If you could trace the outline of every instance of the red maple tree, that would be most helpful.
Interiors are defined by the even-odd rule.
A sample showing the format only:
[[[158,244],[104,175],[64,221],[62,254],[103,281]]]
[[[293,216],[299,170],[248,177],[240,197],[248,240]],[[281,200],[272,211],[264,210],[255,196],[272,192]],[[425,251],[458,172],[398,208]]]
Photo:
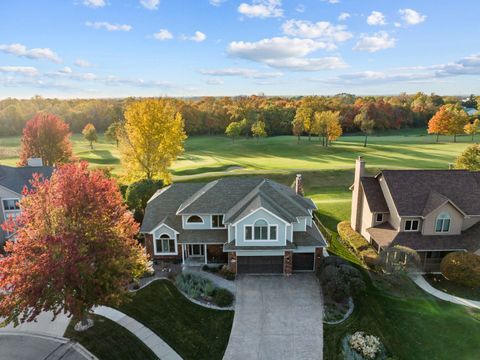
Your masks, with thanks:
[[[50,166],[69,161],[72,156],[72,146],[69,138],[71,134],[68,125],[61,119],[55,115],[46,113],[39,113],[26,123],[21,141],[21,148],[19,166],[23,166],[27,165],[27,159],[33,157],[42,158],[44,165]]]
[[[139,227],[124,204],[116,182],[108,178],[99,170],[89,170],[86,162],[60,165],[48,181],[36,175],[31,183],[31,190],[25,192],[25,196],[20,202],[22,212],[16,219],[15,241],[7,241],[5,248],[7,254],[0,259],[0,316],[5,317],[7,323],[12,322],[16,324],[27,321],[32,321],[43,311],[53,311],[55,317],[62,312],[83,320],[87,318],[92,306],[101,305],[117,306],[128,297],[127,286],[147,269],[147,259],[143,249],[134,238]],[[11,219],[4,227],[12,230],[14,223]]]

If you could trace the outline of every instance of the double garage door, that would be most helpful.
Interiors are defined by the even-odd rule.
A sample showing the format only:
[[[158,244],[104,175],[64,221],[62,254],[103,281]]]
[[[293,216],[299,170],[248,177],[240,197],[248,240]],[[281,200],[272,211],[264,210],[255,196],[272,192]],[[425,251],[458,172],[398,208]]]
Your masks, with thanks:
[[[284,256],[239,256],[237,259],[237,273],[242,274],[282,274],[283,270]],[[293,271],[312,271],[314,266],[314,253],[293,253]]]

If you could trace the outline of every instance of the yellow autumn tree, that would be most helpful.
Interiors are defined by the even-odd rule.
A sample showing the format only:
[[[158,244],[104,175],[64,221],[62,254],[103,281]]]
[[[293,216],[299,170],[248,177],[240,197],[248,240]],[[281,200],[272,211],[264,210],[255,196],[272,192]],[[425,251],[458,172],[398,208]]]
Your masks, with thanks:
[[[169,169],[172,163],[183,151],[183,144],[186,137],[184,129],[184,122],[181,115],[177,110],[175,100],[166,98],[160,99],[148,99],[132,102],[127,108],[124,115],[125,121],[120,140],[121,161],[128,181],[137,181],[143,179],[162,179],[166,184],[171,181]]]
[[[342,135],[342,128],[340,124],[340,113],[332,111],[319,111],[314,113],[313,133],[319,136],[322,141],[322,145],[327,147],[331,142],[335,140]]]

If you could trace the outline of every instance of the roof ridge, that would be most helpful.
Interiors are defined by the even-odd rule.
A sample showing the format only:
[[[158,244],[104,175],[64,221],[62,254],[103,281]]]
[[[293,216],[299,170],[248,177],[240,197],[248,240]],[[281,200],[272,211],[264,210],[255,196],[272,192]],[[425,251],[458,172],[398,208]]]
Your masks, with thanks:
[[[206,184],[180,205],[178,211],[177,209],[177,213],[178,213],[184,210],[184,209],[192,204],[200,198],[212,188],[219,182],[219,179],[210,182]]]
[[[267,178],[266,182],[270,187],[272,189],[286,199],[292,204],[302,211],[306,209],[299,204],[299,203],[294,200],[289,196],[278,190],[273,186],[272,186],[270,181]]]
[[[240,211],[251,202],[254,198],[256,194],[254,193],[257,192],[258,194],[259,187],[264,183],[266,179],[263,178],[248,194],[246,194],[244,198],[236,204],[229,209],[225,214],[225,220],[226,220],[232,217],[232,216]],[[233,215],[228,213],[233,212]]]

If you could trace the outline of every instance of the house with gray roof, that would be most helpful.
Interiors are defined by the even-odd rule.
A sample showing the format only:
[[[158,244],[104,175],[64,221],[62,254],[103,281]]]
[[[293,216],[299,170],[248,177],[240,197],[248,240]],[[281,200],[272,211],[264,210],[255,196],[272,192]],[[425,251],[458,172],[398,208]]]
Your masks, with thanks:
[[[0,224],[10,217],[15,218],[20,214],[21,210],[19,206],[19,202],[22,197],[23,190],[26,186],[27,190],[30,185],[30,180],[32,180],[35,173],[41,174],[44,178],[48,178],[52,175],[53,167],[42,166],[41,159],[29,159],[28,161],[29,165],[22,167],[13,167],[0,165],[0,203],[1,207],[0,216]],[[0,249],[3,249],[3,246],[6,240],[14,234],[3,231],[0,227]]]
[[[229,264],[232,271],[239,273],[283,273],[288,274],[294,271],[312,271],[319,265],[323,248],[326,247],[326,242],[313,220],[313,211],[317,208],[312,200],[301,196],[301,176],[297,175],[294,189],[267,179],[256,177],[227,177],[206,183],[175,183],[156,192],[148,202],[140,231],[145,235],[147,252],[152,259],[161,260],[177,260],[186,265],[193,264]]]
[[[417,250],[422,260],[425,271],[436,271],[442,258],[451,251],[468,251],[480,254],[480,173],[466,170],[383,170],[375,176],[365,176],[365,161],[360,157],[356,162],[354,185],[353,183],[351,220],[352,228],[364,236],[378,252],[395,245],[405,246]]]

